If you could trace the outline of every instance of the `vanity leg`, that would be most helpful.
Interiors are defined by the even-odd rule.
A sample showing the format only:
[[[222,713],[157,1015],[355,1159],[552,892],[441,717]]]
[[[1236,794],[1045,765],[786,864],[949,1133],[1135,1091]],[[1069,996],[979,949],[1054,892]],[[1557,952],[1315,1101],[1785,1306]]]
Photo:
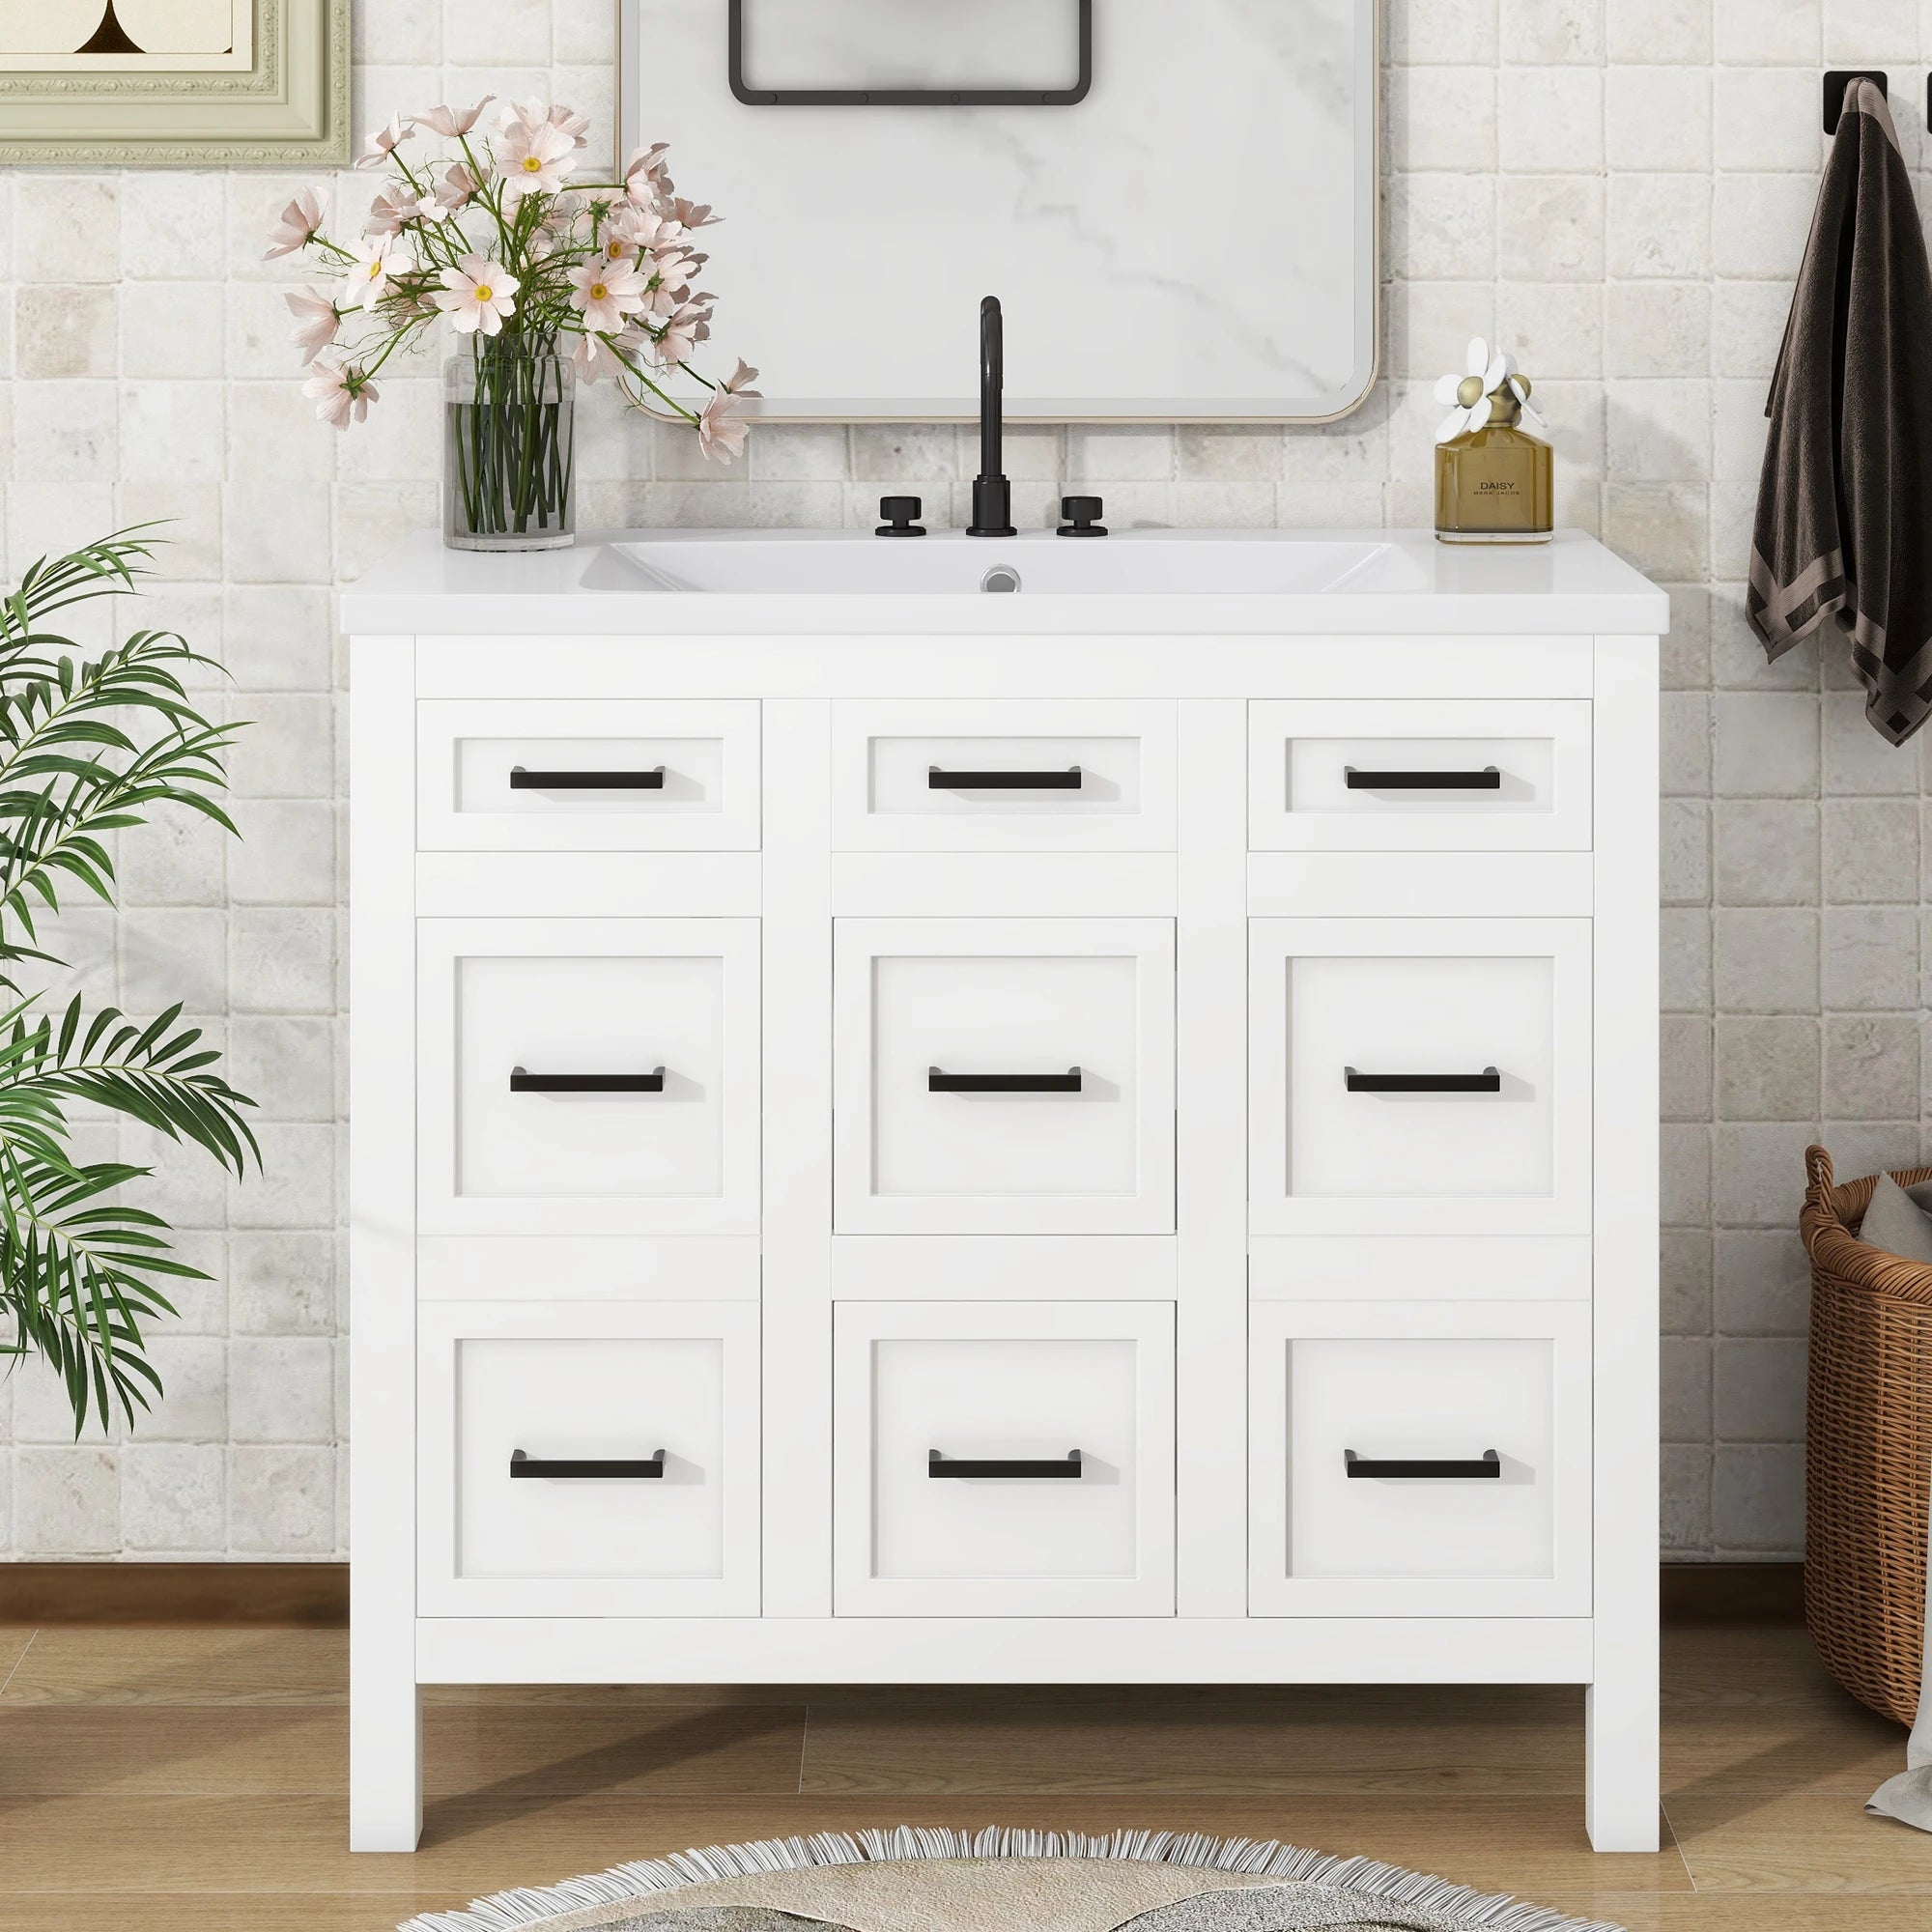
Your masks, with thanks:
[[[422,1822],[421,1739],[421,1691],[410,1677],[407,1659],[403,1681],[369,1681],[392,1673],[359,1669],[352,1670],[350,1723],[350,1848],[356,1853],[414,1853],[420,1836]]]
[[[1617,1657],[1613,1646],[1609,1668],[1600,1656],[1597,1680],[1586,1690],[1585,1825],[1592,1847],[1598,1853],[1656,1853],[1660,1846],[1661,1797],[1659,1687],[1654,1647],[1634,1644],[1635,1655]]]

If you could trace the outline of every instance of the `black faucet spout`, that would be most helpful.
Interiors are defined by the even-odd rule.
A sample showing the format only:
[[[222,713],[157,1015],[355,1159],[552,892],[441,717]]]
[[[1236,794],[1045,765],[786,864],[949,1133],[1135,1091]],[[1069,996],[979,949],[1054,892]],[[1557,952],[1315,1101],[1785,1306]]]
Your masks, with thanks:
[[[981,300],[980,322],[980,469],[973,487],[973,519],[965,534],[976,537],[1010,537],[1017,533],[1011,522],[1010,485],[1003,470],[1003,398],[1004,377],[1003,319],[1000,299],[990,295]]]

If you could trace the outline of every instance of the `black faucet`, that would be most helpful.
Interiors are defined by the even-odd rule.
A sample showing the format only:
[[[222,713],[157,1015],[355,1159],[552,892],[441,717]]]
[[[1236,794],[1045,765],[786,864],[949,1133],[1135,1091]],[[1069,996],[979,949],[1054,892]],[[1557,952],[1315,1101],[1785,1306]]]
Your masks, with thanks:
[[[980,469],[973,487],[973,519],[965,534],[972,537],[1010,537],[1018,534],[1011,523],[1010,484],[1003,472],[1003,324],[1001,304],[996,297],[987,296],[980,304]]]

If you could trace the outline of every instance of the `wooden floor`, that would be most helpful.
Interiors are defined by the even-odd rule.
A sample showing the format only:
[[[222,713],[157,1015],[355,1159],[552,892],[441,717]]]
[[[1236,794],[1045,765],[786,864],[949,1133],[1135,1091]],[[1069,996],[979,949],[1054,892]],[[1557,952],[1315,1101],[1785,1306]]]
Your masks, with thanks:
[[[1835,1691],[1796,1629],[1703,1626],[1666,1634],[1666,1849],[1660,1857],[1593,1857],[1581,1834],[1580,1693],[1565,1690],[511,1690],[437,1692],[427,1719],[428,1821],[418,1857],[353,1857],[345,1850],[346,1638],[318,1631],[0,1630],[0,1932],[383,1932],[412,1913],[691,1844],[899,1822],[1071,1827],[1160,1826],[1287,1839],[1416,1866],[1650,1932],[1926,1932],[1932,1925],[1932,1837],[1862,1815],[1861,1801],[1903,1762],[1903,1735]]]

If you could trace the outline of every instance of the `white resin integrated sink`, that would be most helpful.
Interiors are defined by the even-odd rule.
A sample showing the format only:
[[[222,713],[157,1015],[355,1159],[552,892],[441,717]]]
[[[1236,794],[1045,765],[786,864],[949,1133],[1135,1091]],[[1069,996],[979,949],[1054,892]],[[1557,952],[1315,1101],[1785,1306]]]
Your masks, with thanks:
[[[1547,546],[1461,548],[1439,544],[1429,531],[1195,531],[1120,528],[1103,539],[1064,539],[1044,530],[1010,539],[972,539],[940,529],[922,539],[876,538],[869,530],[679,530],[582,533],[575,548],[523,554],[446,551],[434,532],[419,532],[345,595],[345,620],[353,629],[543,637],[560,624],[604,635],[884,636],[905,640],[976,635],[1212,636],[1548,636],[1565,633],[1659,635],[1668,622],[1664,596],[1590,537],[1564,531]]]
[[[1176,532],[1132,532],[1093,539],[1062,539],[1047,531],[1015,539],[969,539],[953,531],[911,540],[853,533],[727,534],[707,531],[701,538],[669,533],[608,544],[602,581],[585,586],[708,594],[954,595],[989,592],[1058,595],[1321,594],[1353,588],[1416,589],[1417,573],[1395,545],[1385,540],[1286,536],[1271,532],[1204,536]]]

